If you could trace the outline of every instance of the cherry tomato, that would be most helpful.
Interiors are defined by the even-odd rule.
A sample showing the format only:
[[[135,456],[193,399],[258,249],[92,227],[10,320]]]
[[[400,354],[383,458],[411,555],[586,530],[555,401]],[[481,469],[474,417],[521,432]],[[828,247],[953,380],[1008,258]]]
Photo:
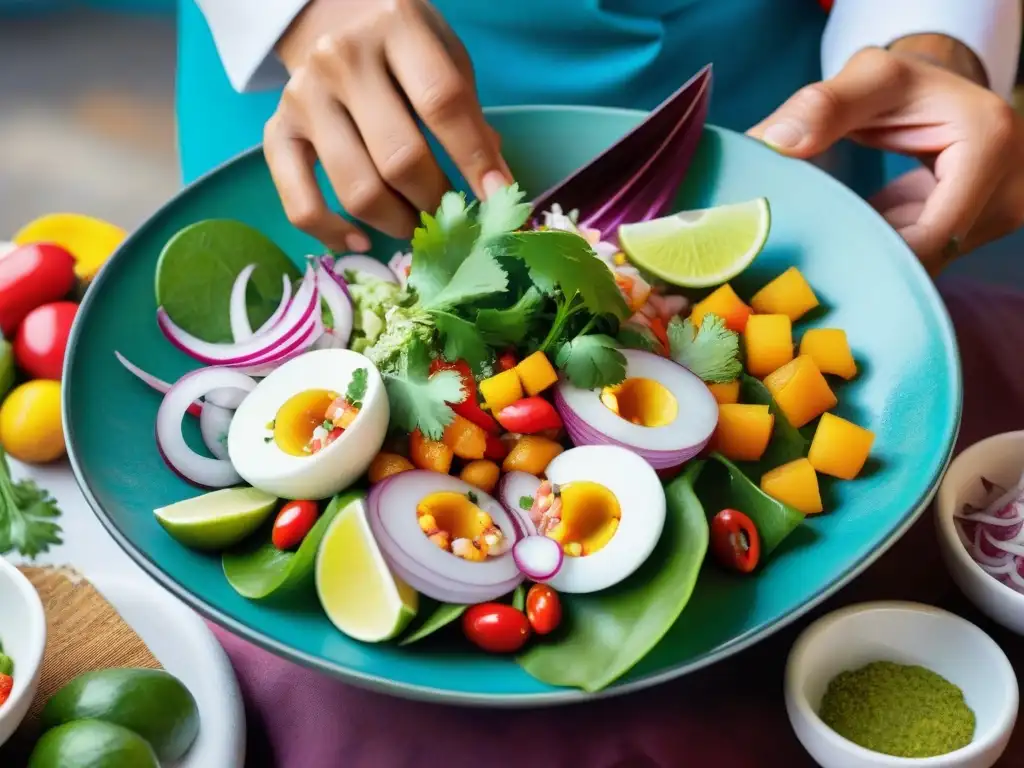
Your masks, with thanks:
[[[50,244],[32,244],[22,246],[6,255],[0,262],[0,332],[11,338],[19,324],[30,311],[43,304],[61,299],[71,291],[75,282],[75,260],[71,253],[61,247]]]
[[[69,335],[78,307],[76,303],[68,301],[62,301],[42,305],[30,311],[18,327],[14,345],[15,359],[20,368],[35,379],[60,380]]]
[[[498,422],[503,428],[509,432],[521,434],[535,434],[549,430],[559,430],[562,426],[562,420],[553,405],[542,397],[534,396],[521,399],[507,406],[496,414]]]
[[[528,591],[526,599],[526,614],[533,631],[540,635],[545,635],[555,630],[560,624],[562,616],[562,610],[560,600],[556,591],[548,585],[542,584],[534,584]]]
[[[0,674],[0,705],[4,704],[10,696],[13,688],[13,679],[10,675],[4,674]]]
[[[744,573],[749,573],[757,567],[760,553],[760,538],[756,527],[750,518],[743,513],[733,509],[722,509],[712,520],[710,529],[712,550],[722,566]]]
[[[498,357],[497,363],[500,370],[505,371],[509,370],[515,367],[517,363],[514,353],[510,351],[506,351]]]
[[[316,523],[319,511],[317,502],[307,500],[296,500],[286,503],[280,510],[275,520],[272,530],[272,544],[281,551],[295,549],[303,540]]]
[[[462,623],[464,633],[469,640],[484,650],[493,653],[510,653],[520,650],[530,637],[530,625],[525,614],[510,605],[495,603],[485,603],[472,606],[464,613]]]
[[[430,370],[431,375],[439,371],[448,370],[458,373],[462,379],[463,389],[466,395],[464,400],[458,403],[450,403],[453,411],[491,434],[496,435],[501,431],[495,419],[480,407],[476,397],[477,389],[476,381],[468,364],[463,359],[453,363],[440,359],[436,359],[431,363]]]

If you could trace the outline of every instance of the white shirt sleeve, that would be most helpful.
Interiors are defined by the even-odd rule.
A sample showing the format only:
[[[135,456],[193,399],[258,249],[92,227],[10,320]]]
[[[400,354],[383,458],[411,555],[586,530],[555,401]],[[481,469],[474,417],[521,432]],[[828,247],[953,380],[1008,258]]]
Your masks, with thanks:
[[[991,90],[1008,98],[1014,87],[1021,44],[1022,16],[1020,0],[836,0],[827,23],[822,42],[822,68],[825,79],[834,76],[858,50],[871,46],[885,47],[904,36],[919,34],[942,34],[956,39],[968,46],[978,57],[985,69]]]
[[[195,0],[205,17],[214,38],[218,52],[233,87],[240,92],[265,90],[282,85],[287,81],[287,72],[273,51],[277,41],[310,0],[263,0],[255,4],[250,0]]]

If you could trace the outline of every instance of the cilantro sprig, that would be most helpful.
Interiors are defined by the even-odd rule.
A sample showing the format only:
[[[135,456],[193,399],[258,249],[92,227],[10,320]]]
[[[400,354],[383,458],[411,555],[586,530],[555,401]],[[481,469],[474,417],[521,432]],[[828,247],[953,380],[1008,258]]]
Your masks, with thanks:
[[[12,480],[5,452],[0,445],[0,556],[14,550],[26,557],[33,558],[62,543],[60,525],[55,521],[61,514],[55,500],[46,490],[41,488],[30,478],[16,482]]]
[[[354,371],[346,392],[345,399],[351,406],[357,409],[361,408],[363,404],[362,401],[366,394],[368,381],[368,374],[366,368],[359,368]]]
[[[740,358],[738,334],[726,327],[723,319],[712,313],[704,317],[698,330],[690,319],[682,320],[675,316],[667,326],[670,357],[708,383],[726,383],[734,380],[743,372]]]
[[[389,399],[392,424],[409,433],[419,429],[426,439],[440,440],[446,426],[453,420],[454,414],[448,403],[461,402],[466,396],[460,376],[452,370],[442,370],[431,375],[429,371],[430,360],[427,346],[420,341],[414,341],[406,351],[398,370],[385,373],[384,380]]]

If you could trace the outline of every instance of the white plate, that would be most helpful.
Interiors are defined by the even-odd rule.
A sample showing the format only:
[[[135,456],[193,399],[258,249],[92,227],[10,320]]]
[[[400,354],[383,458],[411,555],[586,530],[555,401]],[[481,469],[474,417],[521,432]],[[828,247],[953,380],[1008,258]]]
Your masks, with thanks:
[[[135,630],[167,672],[181,680],[197,700],[201,719],[200,732],[196,741],[182,760],[165,768],[245,768],[245,720],[243,703],[233,669],[224,650],[201,618],[178,600],[147,580],[144,586],[131,584],[123,579],[98,573],[89,573],[88,580],[116,609],[125,621]]]

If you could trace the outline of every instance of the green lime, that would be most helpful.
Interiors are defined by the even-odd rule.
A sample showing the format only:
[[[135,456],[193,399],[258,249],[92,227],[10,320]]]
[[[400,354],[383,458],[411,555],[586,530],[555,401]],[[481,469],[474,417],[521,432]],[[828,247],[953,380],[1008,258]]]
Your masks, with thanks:
[[[85,719],[65,724],[47,731],[37,743],[29,759],[28,768],[160,768],[160,764],[151,747],[143,738],[122,726],[97,720]]]
[[[344,634],[363,642],[380,642],[396,637],[408,624],[418,610],[418,594],[393,574],[384,559],[370,530],[365,500],[359,499],[341,510],[328,528],[318,551],[315,569],[316,588],[322,606],[328,617]]]
[[[199,714],[195,698],[178,679],[162,670],[127,668],[114,668],[84,673],[67,684],[48,701],[42,713],[41,719],[43,728],[51,728],[78,720],[95,719],[121,726],[139,735],[149,743],[161,761],[177,761],[189,748],[199,732]]]
[[[252,487],[241,487],[218,490],[153,510],[154,514],[163,528],[181,544],[198,549],[211,550],[221,550],[240,542],[260,527],[272,512],[278,501],[276,497]]]
[[[619,243],[633,264],[670,283],[681,287],[699,288],[718,285],[728,281],[746,269],[762,249],[768,237],[771,217],[767,199],[760,198],[752,201],[680,213],[640,223],[623,225],[618,230]]]

